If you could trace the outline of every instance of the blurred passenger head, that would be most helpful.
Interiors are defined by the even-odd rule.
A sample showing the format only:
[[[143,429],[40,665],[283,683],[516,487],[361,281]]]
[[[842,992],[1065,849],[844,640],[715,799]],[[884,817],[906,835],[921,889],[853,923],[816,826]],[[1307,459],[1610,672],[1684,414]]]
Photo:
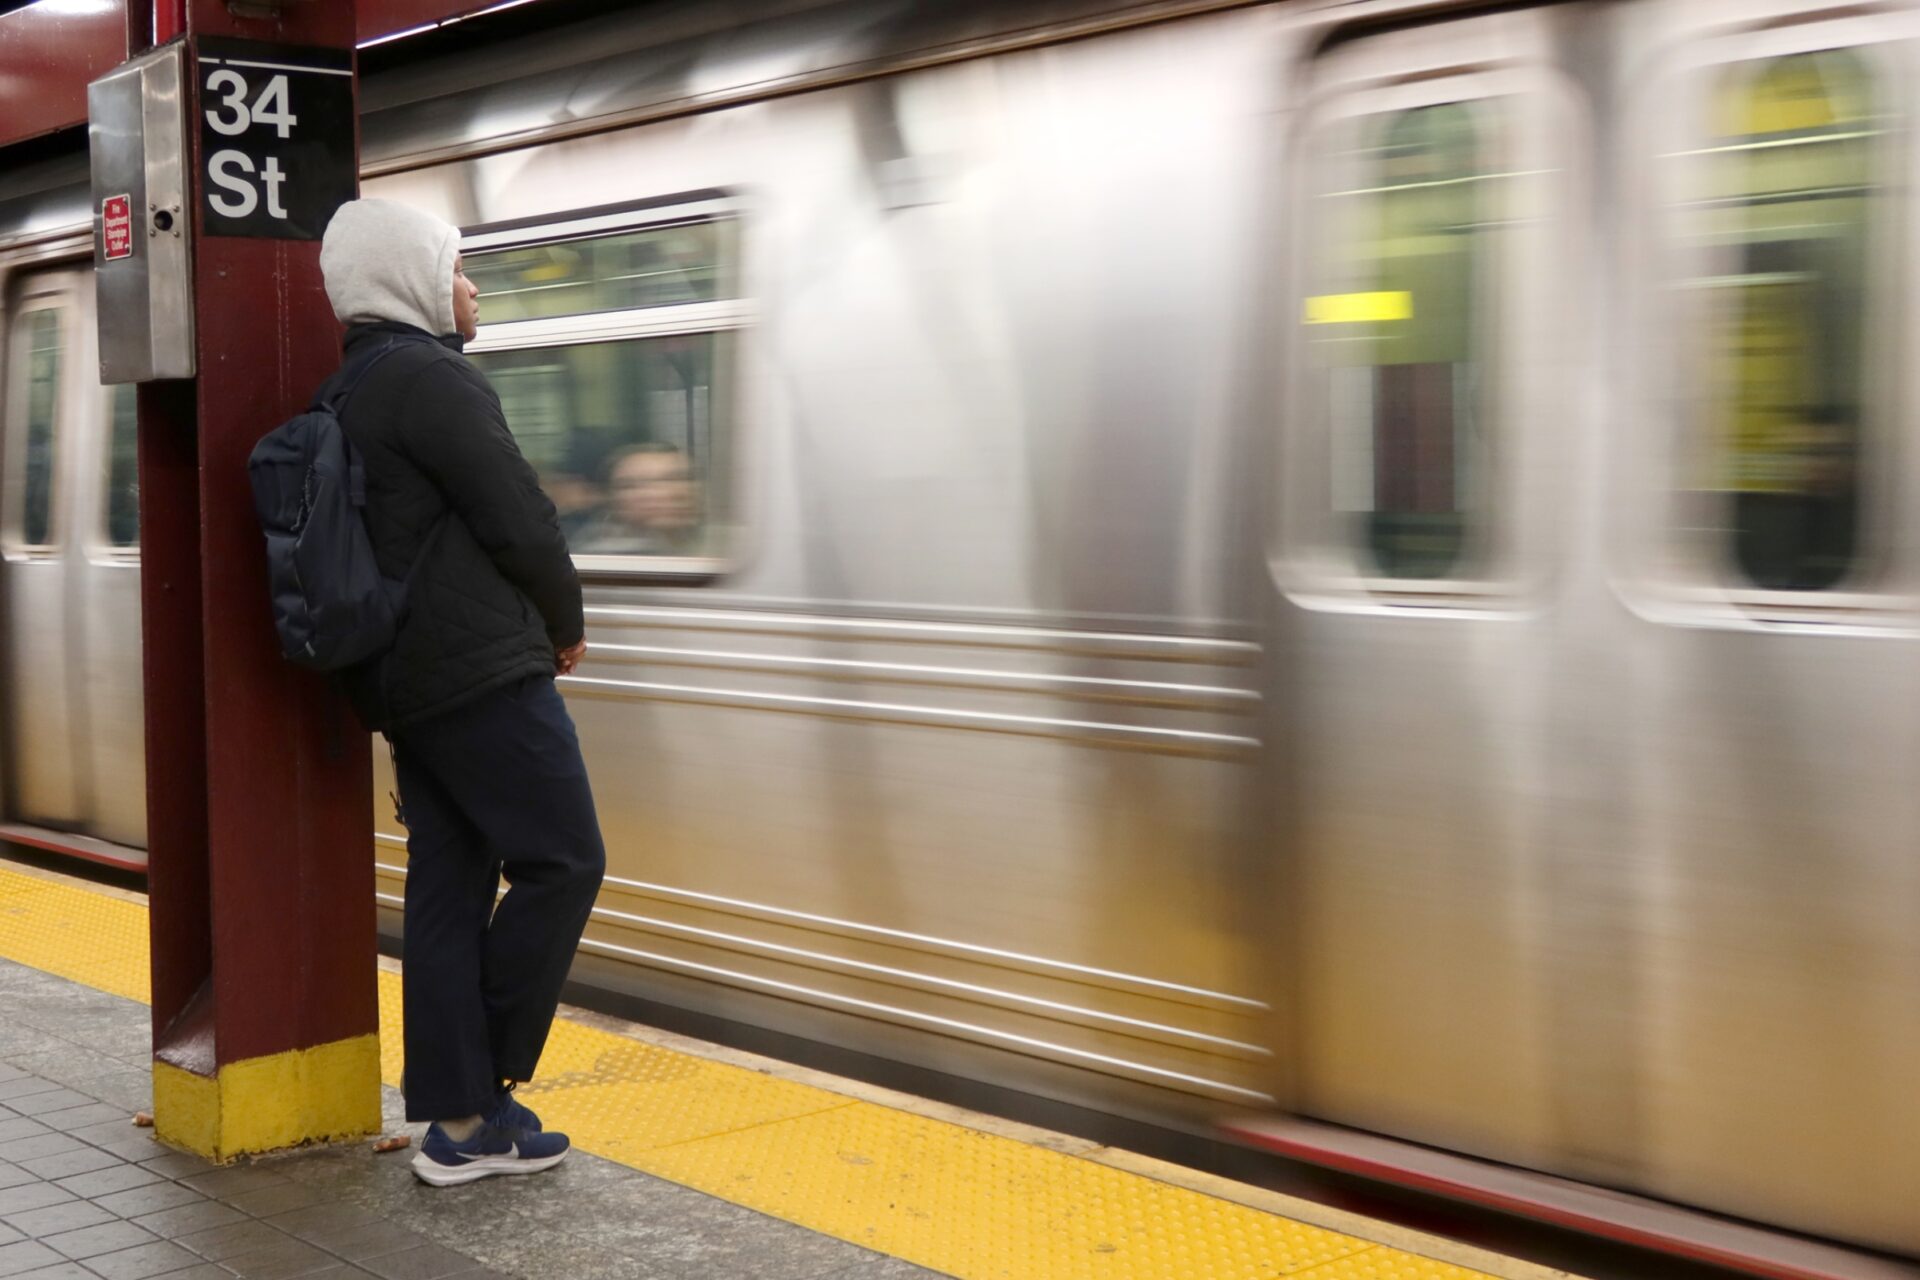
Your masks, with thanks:
[[[603,479],[607,475],[611,429],[592,425],[571,432],[561,456],[541,471],[541,482],[563,516],[598,508],[604,498]]]
[[[326,289],[336,315],[345,324],[398,321],[440,336],[462,331],[455,309],[455,269],[460,237],[458,230],[433,215],[390,200],[358,199],[339,207],[323,235],[320,261]]]
[[[682,531],[693,527],[699,522],[698,503],[686,453],[675,447],[657,442],[631,446],[612,455],[608,467],[608,485],[615,515],[624,523],[636,529]]]

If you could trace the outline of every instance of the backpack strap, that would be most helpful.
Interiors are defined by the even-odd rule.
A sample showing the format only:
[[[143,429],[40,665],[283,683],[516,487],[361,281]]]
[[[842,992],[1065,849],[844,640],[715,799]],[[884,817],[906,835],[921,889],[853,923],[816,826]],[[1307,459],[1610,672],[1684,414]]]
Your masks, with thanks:
[[[325,381],[315,393],[311,409],[325,411],[338,417],[364,378],[380,360],[405,343],[432,339],[391,335],[367,358],[351,371],[345,364]],[[455,515],[450,506],[435,523],[423,540],[402,582],[409,595],[421,569],[445,528]],[[352,459],[348,474],[349,499],[355,507],[364,511],[366,499],[364,467],[357,455],[350,452]],[[396,816],[400,817],[398,796],[396,800]]]
[[[398,347],[405,340],[398,336],[389,336],[372,355],[350,369],[345,364],[317,388],[309,411],[324,411],[338,418],[366,375],[386,356]],[[350,452],[351,462],[348,475],[349,498],[355,507],[365,507],[365,483],[364,470],[356,455]]]
[[[391,335],[368,357],[352,368],[344,364],[316,390],[309,411],[325,411],[337,418],[364,378],[380,361],[406,342],[431,339],[411,339],[402,335]],[[365,469],[356,451],[350,448],[347,481],[349,500],[354,507],[364,511],[366,503]],[[410,587],[452,513],[450,508],[427,534],[403,582]]]
[[[362,379],[385,357],[407,340],[398,336],[389,336],[373,354],[352,368],[345,364],[325,381],[316,392],[310,408],[314,410],[324,410],[338,416],[358,387]]]

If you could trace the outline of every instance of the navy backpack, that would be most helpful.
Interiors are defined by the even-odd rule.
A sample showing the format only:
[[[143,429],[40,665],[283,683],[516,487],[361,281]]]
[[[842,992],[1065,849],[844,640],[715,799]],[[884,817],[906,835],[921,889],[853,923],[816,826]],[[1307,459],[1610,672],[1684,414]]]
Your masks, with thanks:
[[[387,650],[393,644],[405,606],[406,584],[382,577],[364,520],[365,478],[361,460],[341,427],[338,414],[365,375],[398,344],[391,339],[352,371],[344,368],[323,384],[309,408],[266,435],[253,449],[248,466],[256,510],[266,536],[268,575],[275,621],[285,659],[324,673],[342,670]]]

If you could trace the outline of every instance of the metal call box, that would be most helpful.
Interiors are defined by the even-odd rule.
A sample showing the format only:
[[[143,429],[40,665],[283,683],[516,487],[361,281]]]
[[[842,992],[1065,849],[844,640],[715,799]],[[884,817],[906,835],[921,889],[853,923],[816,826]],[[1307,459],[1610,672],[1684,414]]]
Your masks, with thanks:
[[[187,176],[189,153],[185,131],[186,49],[178,42],[129,61],[88,86],[92,206],[101,382],[122,383],[193,377],[196,371],[192,308],[191,242]]]

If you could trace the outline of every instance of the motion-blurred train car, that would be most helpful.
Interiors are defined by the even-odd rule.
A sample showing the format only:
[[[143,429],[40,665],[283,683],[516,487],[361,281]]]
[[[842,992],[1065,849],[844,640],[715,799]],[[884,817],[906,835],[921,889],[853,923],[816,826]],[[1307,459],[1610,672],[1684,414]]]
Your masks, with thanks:
[[[1056,0],[953,5],[767,0],[635,6],[488,43],[424,37],[364,51],[363,192],[413,202],[461,225],[486,323],[470,348],[560,507],[588,588],[590,661],[563,686],[588,748],[612,863],[577,976],[612,992],[1167,1125],[1205,1126],[1225,1111],[1280,1112],[1891,1251],[1920,1255],[1920,488],[1914,362],[1916,4],[1800,0],[1584,0],[1555,4]],[[97,384],[85,156],[57,153],[0,177],[1,836],[139,865],[144,827],[132,394]],[[405,841],[376,804],[381,910],[401,901]]]

